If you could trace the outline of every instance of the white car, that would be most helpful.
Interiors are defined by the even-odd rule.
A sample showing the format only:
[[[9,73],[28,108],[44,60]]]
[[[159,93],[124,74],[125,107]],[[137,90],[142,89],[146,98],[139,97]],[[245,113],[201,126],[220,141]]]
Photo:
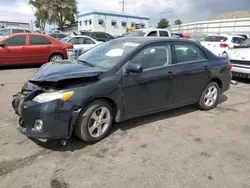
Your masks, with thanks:
[[[97,41],[94,39],[88,36],[85,36],[77,35],[75,36],[69,36],[62,39],[61,38],[61,42],[66,43],[72,43],[75,49],[79,49],[80,48],[84,51],[85,51],[97,45],[102,43],[103,42]]]
[[[229,55],[227,53],[228,49],[233,48],[235,47],[233,46],[239,46],[243,41],[244,43],[245,38],[241,36],[233,35],[208,35],[210,36],[206,36],[203,41],[200,42],[202,46],[206,47],[208,49],[216,55],[219,56],[225,56]]]
[[[132,32],[125,36],[128,37],[148,37],[152,36],[167,37],[171,37],[171,32],[169,30],[165,29],[157,29],[151,28],[153,29],[136,29],[136,30]]]
[[[228,58],[232,64],[233,65],[232,70],[232,75],[236,77],[241,77],[250,79],[250,38],[246,39],[241,45],[233,49],[229,49],[228,52]]]

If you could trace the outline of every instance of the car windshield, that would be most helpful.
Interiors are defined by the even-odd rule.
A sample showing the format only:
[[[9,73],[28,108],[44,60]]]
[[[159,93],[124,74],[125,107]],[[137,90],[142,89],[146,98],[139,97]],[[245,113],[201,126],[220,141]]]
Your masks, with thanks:
[[[128,42],[127,40],[123,40],[119,39],[121,40],[112,40],[108,42],[103,43],[87,51],[80,56],[79,55],[78,62],[84,64],[94,67],[107,70],[110,69],[120,62],[122,59],[133,51],[140,45],[140,43],[134,42]]]
[[[66,43],[69,39],[73,38],[69,36],[67,37],[66,37],[60,40],[61,42]]]
[[[140,37],[145,35],[147,33],[145,31],[137,30],[138,31],[134,31],[130,33],[127,35],[125,36],[130,37]]]
[[[6,36],[11,35],[11,30],[9,29],[0,29],[0,36]]]

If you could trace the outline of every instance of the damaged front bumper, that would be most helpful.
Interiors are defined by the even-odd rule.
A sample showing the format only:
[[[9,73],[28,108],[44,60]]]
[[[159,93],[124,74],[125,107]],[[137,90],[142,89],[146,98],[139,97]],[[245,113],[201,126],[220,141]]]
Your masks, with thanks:
[[[20,117],[18,123],[18,130],[25,135],[29,137],[32,137],[40,139],[66,139],[70,137],[72,133],[74,125],[80,113],[80,109],[74,109],[72,104],[62,101],[58,100],[54,100],[49,102],[42,103],[38,103],[30,100],[30,94],[27,95],[22,93],[17,93],[19,94],[13,96],[12,106],[16,114]]]

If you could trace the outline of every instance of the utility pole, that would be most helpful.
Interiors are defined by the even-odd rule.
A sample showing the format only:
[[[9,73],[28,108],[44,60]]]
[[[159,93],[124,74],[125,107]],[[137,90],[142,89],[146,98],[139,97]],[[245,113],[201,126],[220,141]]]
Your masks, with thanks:
[[[120,3],[121,5],[122,3],[122,13],[124,13],[125,3],[126,3],[125,0],[121,0]]]

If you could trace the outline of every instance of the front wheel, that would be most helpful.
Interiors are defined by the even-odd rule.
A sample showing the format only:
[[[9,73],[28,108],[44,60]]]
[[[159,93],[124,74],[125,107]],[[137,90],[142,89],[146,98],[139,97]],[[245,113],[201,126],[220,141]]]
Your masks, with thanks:
[[[49,62],[51,62],[63,60],[63,56],[59,54],[55,54],[53,55],[49,58]]]
[[[218,105],[219,93],[219,87],[217,83],[215,82],[210,82],[206,87],[203,92],[197,105],[198,105],[198,108],[202,110],[209,110],[214,108]]]
[[[92,144],[97,142],[104,138],[107,135],[110,128],[113,122],[113,116],[112,107],[108,102],[100,100],[97,100],[90,104],[88,108],[80,114],[78,121],[75,128],[75,133],[79,139],[83,140],[87,143]]]

